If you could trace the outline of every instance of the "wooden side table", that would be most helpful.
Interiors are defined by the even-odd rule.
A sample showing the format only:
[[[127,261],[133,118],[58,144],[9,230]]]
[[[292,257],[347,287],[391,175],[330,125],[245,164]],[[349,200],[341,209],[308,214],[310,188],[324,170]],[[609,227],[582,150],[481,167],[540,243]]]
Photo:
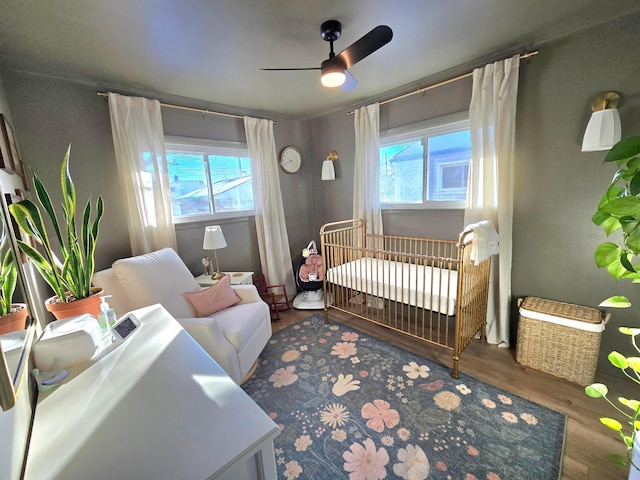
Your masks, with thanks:
[[[221,272],[230,276],[231,282],[229,282],[233,285],[251,285],[253,282],[253,276],[254,272]],[[206,274],[202,274],[198,276],[197,275],[196,280],[200,286],[205,287],[216,284],[219,280],[212,280],[210,275]]]

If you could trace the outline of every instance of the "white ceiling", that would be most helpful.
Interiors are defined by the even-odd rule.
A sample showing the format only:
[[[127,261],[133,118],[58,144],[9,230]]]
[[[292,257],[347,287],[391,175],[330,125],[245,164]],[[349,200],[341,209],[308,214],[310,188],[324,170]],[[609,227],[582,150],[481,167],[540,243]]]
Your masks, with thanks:
[[[640,9],[639,0],[250,0],[0,0],[0,67],[76,80],[109,87],[160,93],[261,112],[302,117],[309,117],[353,106],[388,93],[424,86],[424,80],[498,54],[541,44],[564,35]],[[394,40],[350,69],[360,84],[351,92],[321,87],[317,71],[289,72],[264,72],[260,67],[315,67],[328,57],[329,44],[320,38],[320,24],[331,18],[342,22],[342,36],[335,44],[336,54],[381,23],[393,28]]]

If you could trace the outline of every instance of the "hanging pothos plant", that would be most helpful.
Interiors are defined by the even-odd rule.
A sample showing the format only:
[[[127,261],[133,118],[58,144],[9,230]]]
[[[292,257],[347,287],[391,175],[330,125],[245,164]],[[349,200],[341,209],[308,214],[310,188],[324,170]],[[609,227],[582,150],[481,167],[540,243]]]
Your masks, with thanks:
[[[615,237],[616,241],[608,241],[599,245],[595,252],[595,261],[598,267],[605,268],[614,279],[627,279],[640,284],[640,136],[632,136],[622,140],[612,147],[604,161],[617,163],[618,169],[599,203],[598,208],[591,221],[602,227],[609,238]],[[607,456],[611,461],[620,465],[629,465],[635,437],[640,427],[640,401],[633,398],[619,397],[616,402],[609,399],[607,386],[601,383],[595,383],[585,388],[586,394],[595,398],[604,398],[619,414],[619,418],[601,417],[600,421],[607,427],[617,432],[627,448],[627,457],[616,455]],[[640,327],[622,327],[618,330],[629,339],[638,356],[626,356],[616,351],[611,352],[608,356],[610,363],[617,368],[634,384],[640,385],[640,349],[637,343],[637,338],[640,333]],[[631,303],[625,296],[612,296],[601,303],[602,307],[625,308],[633,307]],[[639,464],[630,468],[640,468]]]

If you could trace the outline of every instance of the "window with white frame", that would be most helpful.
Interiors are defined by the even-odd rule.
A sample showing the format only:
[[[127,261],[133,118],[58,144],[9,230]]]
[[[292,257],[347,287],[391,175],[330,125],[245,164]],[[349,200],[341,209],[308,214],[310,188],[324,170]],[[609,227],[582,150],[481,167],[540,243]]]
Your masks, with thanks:
[[[254,213],[254,202],[251,163],[246,145],[237,143],[176,137],[167,137],[165,145],[171,194],[173,218],[179,221],[184,221],[250,215]]]
[[[471,140],[468,113],[462,112],[382,132],[380,136],[380,198],[383,208],[463,208],[466,198],[467,182],[471,152]]]

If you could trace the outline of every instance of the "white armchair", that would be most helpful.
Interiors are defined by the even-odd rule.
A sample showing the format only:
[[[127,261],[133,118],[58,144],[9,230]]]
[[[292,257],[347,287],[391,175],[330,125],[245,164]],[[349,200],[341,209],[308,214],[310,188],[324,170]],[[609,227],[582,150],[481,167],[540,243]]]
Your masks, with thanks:
[[[94,286],[103,288],[106,295],[112,295],[108,302],[120,317],[131,310],[158,303],[162,305],[185,329],[204,350],[239,384],[251,374],[257,359],[271,336],[271,319],[269,306],[261,299],[254,285],[231,286],[242,299],[240,303],[203,318],[198,318],[184,293],[202,290],[191,273],[173,249],[166,248],[151,253],[119,260],[113,263],[112,267],[94,274]]]

